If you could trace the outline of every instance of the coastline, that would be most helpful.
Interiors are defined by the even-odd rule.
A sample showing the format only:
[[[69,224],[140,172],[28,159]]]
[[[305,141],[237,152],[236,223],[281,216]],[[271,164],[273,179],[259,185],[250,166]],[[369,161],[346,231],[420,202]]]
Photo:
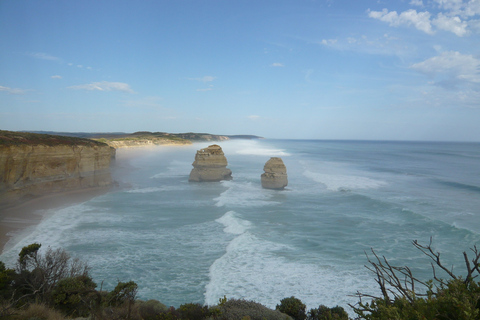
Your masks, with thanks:
[[[19,203],[11,207],[2,210],[0,220],[0,255],[5,250],[10,240],[23,231],[40,223],[45,217],[48,211],[55,209],[59,209],[87,201],[93,198],[107,193],[115,187],[110,186],[108,187],[97,187],[85,188],[63,192],[49,194]]]
[[[2,254],[11,240],[24,231],[39,224],[51,210],[60,209],[87,201],[98,196],[105,194],[118,187],[117,182],[112,185],[103,187],[92,187],[47,194],[27,200],[21,200],[11,206],[0,209],[0,254]],[[143,145],[127,146],[117,147],[116,161],[112,164],[110,169],[114,171],[116,167],[118,168],[120,161],[124,165],[128,165],[129,160],[135,157],[140,150],[152,150],[156,148],[171,147],[178,147],[191,146],[191,144],[180,144],[170,143],[172,144],[152,145]]]

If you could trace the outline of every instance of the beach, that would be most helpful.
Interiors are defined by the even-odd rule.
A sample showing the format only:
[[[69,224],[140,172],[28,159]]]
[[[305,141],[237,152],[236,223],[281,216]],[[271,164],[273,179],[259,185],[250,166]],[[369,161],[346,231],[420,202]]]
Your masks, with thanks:
[[[38,225],[46,215],[54,209],[58,209],[87,201],[97,196],[104,194],[109,191],[112,187],[97,187],[93,188],[86,188],[64,192],[45,195],[19,203],[2,211],[0,217],[0,247],[3,252],[9,241],[17,235],[31,227]]]

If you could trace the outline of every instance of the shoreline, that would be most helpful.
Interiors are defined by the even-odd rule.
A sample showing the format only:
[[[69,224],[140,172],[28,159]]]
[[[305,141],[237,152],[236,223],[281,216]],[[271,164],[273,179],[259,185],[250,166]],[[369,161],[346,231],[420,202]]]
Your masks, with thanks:
[[[48,194],[20,203],[2,210],[0,221],[0,255],[7,248],[7,244],[19,234],[29,228],[37,225],[46,217],[47,213],[51,210],[64,208],[73,205],[85,202],[96,197],[107,193],[114,189],[114,185],[107,187],[97,187],[85,188],[63,192]]]
[[[47,215],[51,210],[60,209],[77,204],[85,202],[96,197],[107,193],[119,187],[117,182],[110,186],[84,188],[60,192],[51,193],[26,200],[21,200],[10,206],[0,209],[0,255],[6,250],[11,240],[26,230],[39,224]],[[190,147],[195,144],[180,144],[173,143],[169,144],[125,146],[116,148],[116,159],[110,168],[111,172],[117,169],[120,161],[126,166],[131,158],[134,158],[139,150],[153,150],[157,148],[174,147]]]

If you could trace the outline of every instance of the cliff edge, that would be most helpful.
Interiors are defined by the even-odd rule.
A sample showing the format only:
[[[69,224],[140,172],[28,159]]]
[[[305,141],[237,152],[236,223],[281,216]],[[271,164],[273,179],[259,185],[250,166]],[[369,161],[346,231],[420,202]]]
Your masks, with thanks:
[[[72,191],[78,189],[96,187],[105,187],[113,184],[110,172],[110,165],[115,156],[115,149],[104,143],[87,139],[51,135],[4,131],[0,131],[0,209],[14,204],[20,200],[58,192]]]

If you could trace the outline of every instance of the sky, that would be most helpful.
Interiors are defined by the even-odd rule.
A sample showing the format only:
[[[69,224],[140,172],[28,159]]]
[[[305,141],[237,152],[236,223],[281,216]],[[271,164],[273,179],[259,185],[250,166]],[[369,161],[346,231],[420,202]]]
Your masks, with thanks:
[[[398,140],[480,141],[480,0],[156,0],[152,1],[98,0],[67,1],[33,0],[0,0],[0,129],[17,131],[26,130],[77,132],[203,132],[215,134],[251,134],[268,138]]]

